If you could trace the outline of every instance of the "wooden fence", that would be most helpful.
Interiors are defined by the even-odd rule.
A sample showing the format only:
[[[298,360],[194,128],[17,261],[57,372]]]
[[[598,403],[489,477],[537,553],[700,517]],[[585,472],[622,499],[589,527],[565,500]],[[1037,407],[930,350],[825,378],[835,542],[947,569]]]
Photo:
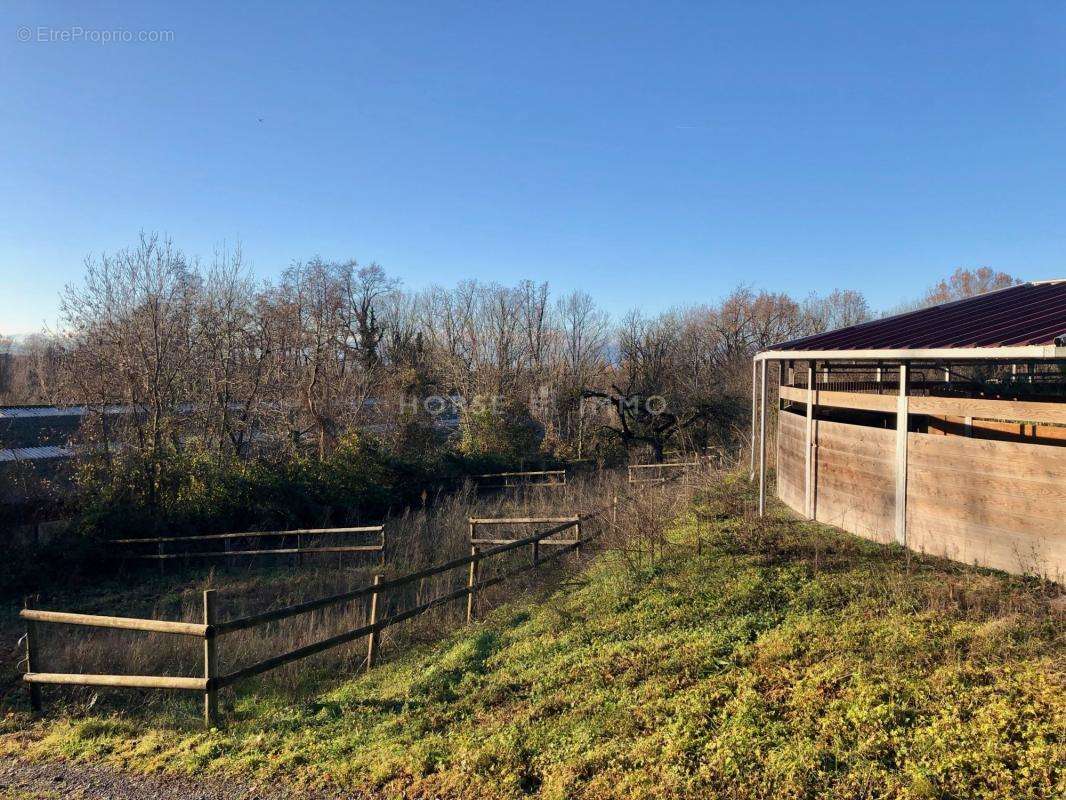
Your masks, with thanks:
[[[159,560],[161,571],[165,562],[171,560],[197,558],[225,558],[245,556],[284,555],[294,555],[300,563],[305,554],[328,553],[377,553],[381,565],[385,562],[386,540],[385,526],[377,526],[313,529],[298,529],[282,531],[255,531],[217,534],[117,539],[112,543],[128,547],[156,546],[156,552],[124,554],[124,558]],[[314,539],[329,536],[351,536],[377,533],[377,542],[372,544],[324,546],[314,543]],[[234,549],[233,545],[242,541],[260,541],[271,538],[282,538],[281,546],[268,548]],[[178,543],[195,544],[221,544],[224,549],[220,550],[173,552],[173,546]],[[285,546],[285,539],[295,540],[294,545]]]
[[[384,629],[417,616],[444,603],[465,597],[467,622],[474,620],[478,592],[582,547],[579,528],[579,539],[553,548],[549,555],[542,555],[539,546],[545,539],[607,512],[613,506],[606,506],[526,537],[483,549],[472,543],[470,554],[387,581],[375,575],[373,584],[350,591],[222,622],[213,590],[203,592],[203,622],[195,623],[68,613],[27,608],[20,613],[28,631],[25,639],[27,671],[22,677],[30,689],[31,706],[36,713],[42,712],[41,685],[50,684],[183,690],[204,694],[204,721],[207,726],[218,724],[218,690],[248,678],[367,636],[368,643],[367,663],[372,666],[376,657],[379,635]],[[183,636],[203,641],[203,676],[189,677],[67,673],[46,672],[39,662],[39,625],[58,624],[143,631]],[[219,640],[229,634],[366,597],[371,599],[369,623],[225,674],[219,673]],[[466,586],[383,619],[378,619],[379,597],[385,593],[438,574],[466,567],[468,572]],[[531,561],[489,578],[479,578],[480,566],[485,560],[529,546],[532,550]]]
[[[569,517],[533,517],[511,518],[468,518],[470,545],[494,544],[510,544],[517,540],[510,538],[478,538],[477,533],[478,526],[490,527],[499,526],[511,526],[545,524],[560,524],[569,523],[569,527],[563,528],[560,532],[572,529],[574,533],[572,538],[564,539],[553,538],[545,539],[534,545],[534,557],[540,545],[564,545],[577,544],[579,553],[582,535],[580,515]],[[616,506],[612,503],[612,510]]]
[[[674,475],[678,474],[699,466],[700,461],[690,462],[670,462],[654,464],[644,464],[628,465],[627,470],[628,484],[660,482],[666,479],[666,470],[677,470]]]
[[[471,476],[475,481],[478,489],[495,489],[538,486],[549,487],[566,485],[567,479],[566,470],[543,470],[539,471],[505,472],[475,475]],[[483,481],[496,481],[493,483],[487,483]]]

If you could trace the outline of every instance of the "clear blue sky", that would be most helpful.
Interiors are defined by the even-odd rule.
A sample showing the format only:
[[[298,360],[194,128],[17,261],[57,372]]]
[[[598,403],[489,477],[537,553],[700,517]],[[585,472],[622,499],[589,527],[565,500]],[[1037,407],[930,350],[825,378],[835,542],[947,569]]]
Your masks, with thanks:
[[[526,277],[590,291],[611,311],[717,299],[741,281],[801,295],[845,285],[863,290],[875,305],[891,306],[960,266],[988,265],[1028,278],[1066,276],[1066,7],[1061,3],[836,3],[404,2],[345,5],[202,3],[2,3],[0,16],[0,332],[25,332],[56,316],[58,289],[80,275],[84,256],[133,244],[140,230],[167,232],[187,253],[209,258],[216,244],[240,240],[257,275],[272,277],[293,260],[314,256],[376,260],[411,287],[475,278],[511,283]],[[171,30],[173,42],[153,43],[36,41],[40,29],[68,30]],[[18,41],[23,25],[35,40]]]

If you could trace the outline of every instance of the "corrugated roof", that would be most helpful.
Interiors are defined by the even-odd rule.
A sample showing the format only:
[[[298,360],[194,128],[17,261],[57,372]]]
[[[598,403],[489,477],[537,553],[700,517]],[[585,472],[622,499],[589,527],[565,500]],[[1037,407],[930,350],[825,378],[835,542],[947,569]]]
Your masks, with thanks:
[[[75,454],[75,450],[69,447],[51,446],[7,449],[0,450],[0,463],[5,462],[39,461],[72,458]]]
[[[1053,346],[1056,338],[1066,334],[1066,279],[1022,284],[970,298],[927,308],[774,345],[768,350],[887,350],[969,348],[1026,346]]]

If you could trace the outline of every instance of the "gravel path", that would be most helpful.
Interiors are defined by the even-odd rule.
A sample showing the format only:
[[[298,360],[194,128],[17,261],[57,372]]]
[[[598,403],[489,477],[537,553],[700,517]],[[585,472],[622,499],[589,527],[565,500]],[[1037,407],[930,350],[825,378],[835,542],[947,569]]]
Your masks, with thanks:
[[[133,774],[103,767],[59,762],[32,763],[0,758],[0,800],[287,800],[292,797],[302,800],[339,800],[350,796],[345,794],[320,793],[227,781],[199,779],[182,776]]]

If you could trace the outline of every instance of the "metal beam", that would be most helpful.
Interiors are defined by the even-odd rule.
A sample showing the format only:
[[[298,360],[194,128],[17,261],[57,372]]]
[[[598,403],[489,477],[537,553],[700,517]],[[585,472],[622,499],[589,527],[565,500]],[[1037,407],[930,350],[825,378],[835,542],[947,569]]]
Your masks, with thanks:
[[[758,508],[759,516],[763,516],[765,511],[766,489],[766,429],[767,407],[767,361],[761,361],[760,378],[761,391],[760,414],[759,459],[759,503]]]
[[[756,469],[757,403],[757,384],[758,362],[753,359],[752,378],[752,400],[751,421],[751,460],[749,476],[749,480],[754,481]]]
[[[1030,346],[917,349],[797,350],[768,350],[755,355],[756,360],[805,360],[810,359],[840,361],[893,360],[953,360],[976,361],[1017,359],[1024,360],[1066,359],[1066,347],[1031,345]]]
[[[816,515],[816,504],[814,480],[816,449],[814,410],[817,405],[817,393],[814,387],[815,366],[813,362],[808,362],[808,383],[806,417],[805,450],[805,515],[810,519],[814,519]]]
[[[896,425],[895,501],[895,537],[898,544],[906,546],[906,508],[908,452],[908,431],[909,401],[908,397],[909,381],[909,367],[904,363],[899,366],[899,385],[897,402]]]

